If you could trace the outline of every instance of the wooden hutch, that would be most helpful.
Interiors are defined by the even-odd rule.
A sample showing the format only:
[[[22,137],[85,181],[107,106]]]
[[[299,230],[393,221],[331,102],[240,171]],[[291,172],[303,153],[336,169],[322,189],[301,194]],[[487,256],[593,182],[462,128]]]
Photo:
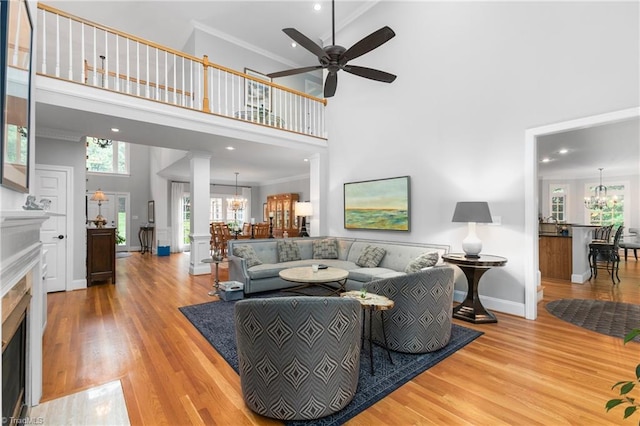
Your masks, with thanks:
[[[295,237],[299,234],[297,217],[295,215],[295,202],[299,201],[299,195],[296,193],[286,193],[282,194],[270,195],[267,198],[267,212],[269,215],[273,212],[273,235],[277,238],[282,238],[285,231],[287,232],[289,237]]]

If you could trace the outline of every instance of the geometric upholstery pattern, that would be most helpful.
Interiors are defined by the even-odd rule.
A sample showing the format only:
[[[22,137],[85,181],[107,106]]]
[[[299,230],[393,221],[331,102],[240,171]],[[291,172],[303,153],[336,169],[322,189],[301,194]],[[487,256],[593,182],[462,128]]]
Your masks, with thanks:
[[[433,252],[427,252],[420,255],[410,262],[406,267],[404,272],[409,273],[416,272],[424,268],[434,266],[436,265],[439,259],[439,253],[435,251]]]
[[[334,238],[328,238],[326,239],[318,240],[314,240],[312,245],[313,249],[313,259],[338,259],[338,249],[337,240]]]
[[[262,261],[258,257],[253,247],[246,245],[234,247],[233,255],[235,256],[244,258],[247,263],[247,267],[250,268],[250,267],[262,264]]]
[[[408,353],[422,353],[435,351],[447,345],[451,337],[454,282],[452,268],[443,266],[395,277],[377,280],[364,285],[367,291],[388,297],[394,301],[394,307],[385,313],[384,322],[388,348],[394,351]],[[381,311],[375,311],[373,321],[373,339],[379,343],[383,342]]]
[[[386,250],[380,247],[369,245],[363,249],[361,254],[355,264],[362,267],[373,268],[377,267],[386,253]]]
[[[341,410],[351,401],[356,392],[359,375],[361,335],[361,306],[357,300],[332,297],[317,297],[299,296],[240,300],[236,303],[234,314],[239,368],[243,397],[248,407],[258,414],[282,420],[306,420],[320,418]]]
[[[285,240],[281,240],[277,242],[278,258],[279,262],[285,262],[301,260],[301,257],[299,247],[295,241]]]

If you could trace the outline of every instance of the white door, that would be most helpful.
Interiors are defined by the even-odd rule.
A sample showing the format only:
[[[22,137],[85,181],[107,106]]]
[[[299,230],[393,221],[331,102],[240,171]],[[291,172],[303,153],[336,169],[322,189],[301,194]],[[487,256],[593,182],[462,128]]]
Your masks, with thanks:
[[[68,248],[67,223],[67,209],[68,189],[69,171],[62,168],[37,165],[35,176],[35,193],[38,203],[42,198],[51,199],[50,212],[58,214],[50,217],[42,226],[40,235],[43,246],[47,268],[45,279],[45,287],[48,292],[65,291],[67,287],[67,264]]]

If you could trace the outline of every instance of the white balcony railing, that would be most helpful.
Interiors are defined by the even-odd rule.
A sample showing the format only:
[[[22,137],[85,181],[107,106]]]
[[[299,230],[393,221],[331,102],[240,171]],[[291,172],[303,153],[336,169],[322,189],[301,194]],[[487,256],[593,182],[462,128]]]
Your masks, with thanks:
[[[40,40],[35,41],[37,48],[37,70],[40,74],[177,106],[303,134],[325,138],[325,100],[237,71],[209,62],[208,57],[198,58],[69,14],[38,2]]]

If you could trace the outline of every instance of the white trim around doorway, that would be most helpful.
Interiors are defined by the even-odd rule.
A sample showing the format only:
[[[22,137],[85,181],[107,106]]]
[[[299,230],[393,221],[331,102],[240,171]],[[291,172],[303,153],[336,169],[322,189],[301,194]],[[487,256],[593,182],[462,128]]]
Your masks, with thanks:
[[[544,136],[566,131],[575,130],[632,119],[640,116],[640,107],[626,109],[562,122],[529,129],[525,130],[525,162],[524,166],[525,174],[525,265],[525,318],[533,320],[537,318],[537,305],[538,299],[537,290],[539,282],[539,275],[538,270],[539,266],[538,245],[538,202],[537,153],[537,137]]]

